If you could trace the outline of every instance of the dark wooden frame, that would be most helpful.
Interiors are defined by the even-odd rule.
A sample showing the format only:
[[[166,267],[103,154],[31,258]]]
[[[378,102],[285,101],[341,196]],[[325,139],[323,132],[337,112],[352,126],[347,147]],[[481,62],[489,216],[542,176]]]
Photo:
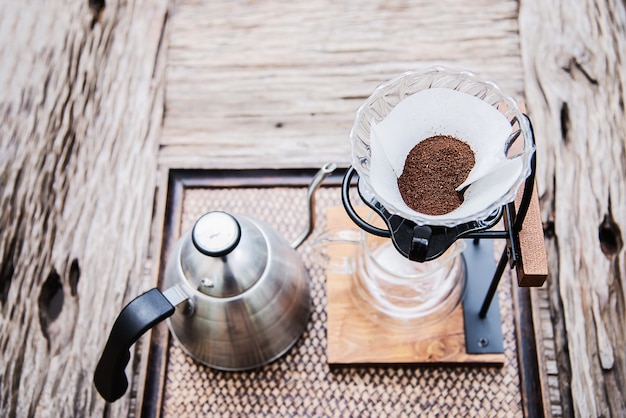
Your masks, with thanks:
[[[184,193],[186,189],[199,188],[219,189],[225,188],[272,187],[306,187],[317,169],[269,169],[221,170],[170,169],[168,177],[166,205],[159,262],[157,285],[162,285],[162,268],[178,233],[178,227],[183,208]],[[532,312],[532,302],[529,288],[519,288],[513,290],[515,310],[517,314],[515,319],[519,370],[523,411],[526,417],[542,417],[544,413],[535,335]],[[167,362],[167,351],[170,336],[166,324],[162,323],[153,329],[150,340],[149,347],[146,378],[141,406],[141,417],[157,417],[161,415],[162,400]],[[339,169],[324,182],[324,187],[339,187],[346,169]]]

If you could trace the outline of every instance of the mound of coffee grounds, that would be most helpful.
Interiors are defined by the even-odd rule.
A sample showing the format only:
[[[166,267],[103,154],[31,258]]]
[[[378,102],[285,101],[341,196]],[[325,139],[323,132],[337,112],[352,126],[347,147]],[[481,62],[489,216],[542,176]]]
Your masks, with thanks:
[[[451,136],[437,135],[426,139],[417,144],[409,153],[406,159],[403,171],[397,181],[402,198],[409,207],[418,212],[429,215],[444,215],[459,207],[463,201],[463,192],[458,192],[454,189],[464,181],[475,164],[475,154],[468,144]]]

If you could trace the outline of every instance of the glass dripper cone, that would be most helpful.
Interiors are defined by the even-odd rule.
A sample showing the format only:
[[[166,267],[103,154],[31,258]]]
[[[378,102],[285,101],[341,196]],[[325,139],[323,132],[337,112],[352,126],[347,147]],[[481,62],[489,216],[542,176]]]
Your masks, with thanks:
[[[488,218],[503,205],[514,200],[518,189],[531,172],[530,162],[534,149],[530,124],[513,99],[507,96],[492,82],[484,80],[469,72],[452,70],[441,67],[436,67],[428,70],[407,72],[377,88],[359,109],[350,135],[352,146],[352,164],[359,175],[359,188],[363,195],[372,196],[391,213],[419,224],[450,227],[476,220],[480,221]],[[469,177],[489,165],[465,190],[465,201],[460,208],[445,215],[433,216],[420,213],[409,208],[400,198],[395,180],[400,173],[398,168],[408,152],[407,139],[398,138],[406,133],[414,141],[413,145],[426,138],[424,132],[433,132],[444,135],[451,135],[470,144],[476,153],[477,163]],[[429,100],[441,109],[424,108],[413,117],[426,119],[421,125],[393,116],[395,122],[386,128],[387,137],[375,139],[373,134],[402,102],[425,90],[432,96]],[[452,107],[443,106],[434,93],[439,91],[462,93],[440,95],[452,98]],[[465,138],[457,132],[467,132],[477,138]],[[398,147],[405,147],[398,151],[393,141],[404,141]],[[491,159],[480,159],[486,149]],[[409,131],[419,125],[418,133]],[[488,117],[482,118],[482,113],[491,113]],[[496,123],[500,126],[494,131],[493,127]],[[480,137],[481,132],[485,133],[485,138]],[[498,161],[497,165],[493,160],[493,155]],[[376,161],[386,160],[382,165]],[[473,113],[477,117],[467,117]]]

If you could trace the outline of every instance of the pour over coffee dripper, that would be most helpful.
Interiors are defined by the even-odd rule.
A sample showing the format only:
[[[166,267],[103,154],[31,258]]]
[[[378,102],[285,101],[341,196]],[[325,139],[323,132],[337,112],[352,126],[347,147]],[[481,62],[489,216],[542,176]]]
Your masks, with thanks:
[[[465,349],[455,361],[464,362],[471,361],[504,362],[504,345],[497,288],[506,267],[523,266],[520,236],[521,226],[536,226],[537,212],[533,209],[530,225],[525,220],[533,197],[535,164],[534,137],[530,121],[513,99],[507,96],[493,83],[468,72],[436,67],[422,72],[407,72],[377,88],[359,109],[350,136],[352,148],[352,165],[347,170],[342,183],[342,201],[347,215],[361,231],[361,241],[349,288],[361,293],[360,297],[346,302],[345,293],[347,286],[344,281],[329,289],[329,302],[341,306],[344,310],[329,311],[329,325],[329,345],[334,363],[371,360],[372,356],[364,349],[355,354],[342,354],[345,347],[373,346],[381,334],[410,353],[399,359],[408,362],[452,361],[446,356],[433,360],[428,347],[446,341],[448,329],[463,337],[450,344],[465,343]],[[464,203],[450,213],[436,216],[419,213],[406,205],[400,195],[397,179],[401,175],[408,152],[421,141],[438,135],[449,136],[470,144],[477,160],[464,183]],[[447,261],[448,266],[458,262],[463,266],[463,277],[455,284],[462,300],[452,314],[447,307],[457,306],[458,297],[432,298],[436,321],[430,321],[430,316],[405,305],[390,312],[378,302],[392,299],[398,289],[404,297],[404,284],[413,285],[413,275],[403,275],[401,286],[389,288],[378,271],[371,275],[358,264],[364,254],[378,262],[380,258],[377,251],[365,251],[369,237],[382,237],[385,246],[398,252],[392,262],[385,265],[395,278],[414,268],[428,270],[427,265]],[[358,178],[357,188],[360,198],[375,213],[364,219],[352,204],[350,188],[355,174]],[[495,262],[493,238],[507,241],[499,261]],[[398,360],[395,354],[380,346],[379,356],[373,361]],[[445,286],[440,275],[419,276],[428,284]],[[330,261],[350,265],[341,259],[341,250],[329,255]],[[344,316],[345,306],[359,312],[353,316]],[[425,321],[432,332],[423,333],[419,325]],[[372,326],[377,326],[375,335],[366,334]],[[492,228],[503,218],[503,228]],[[466,248],[455,253],[458,243]],[[540,285],[538,280],[525,286]],[[459,309],[464,319],[458,321]]]
[[[466,71],[454,71],[439,66],[422,72],[408,72],[378,87],[359,109],[350,136],[352,148],[352,165],[345,175],[342,190],[342,200],[349,216],[361,229],[374,235],[390,238],[398,251],[410,260],[422,262],[436,259],[459,238],[479,237],[496,238],[508,238],[512,235],[504,231],[484,231],[495,225],[505,212],[510,217],[508,205],[515,199],[519,187],[526,182],[523,199],[518,211],[516,226],[519,231],[527,208],[534,180],[534,138],[530,121],[513,99],[507,96],[493,83]],[[478,179],[467,187],[465,194],[470,203],[446,215],[431,216],[414,211],[398,200],[399,192],[392,169],[404,158],[413,145],[433,134],[450,135],[470,143],[476,154],[477,162],[473,172],[492,163],[493,169],[477,175]],[[374,130],[383,125],[395,109],[424,92],[428,92],[432,97],[415,107],[414,112],[408,116],[408,126],[423,131],[418,133],[407,130],[407,139],[395,141],[404,134],[397,117],[388,132],[395,134],[385,138],[382,145],[376,142]],[[348,190],[354,174],[358,174],[358,191],[361,199],[385,221],[387,229],[376,227],[362,219],[352,207]],[[466,139],[458,133],[468,132],[468,136],[485,134],[488,138]],[[514,177],[500,164],[515,163]],[[504,128],[489,134],[493,124],[503,124],[498,119],[504,120]],[[509,176],[506,183],[498,183],[498,175],[504,173]],[[498,161],[485,161],[486,153]],[[439,91],[443,92],[441,101],[435,94]],[[447,100],[451,95],[450,104],[441,102]]]

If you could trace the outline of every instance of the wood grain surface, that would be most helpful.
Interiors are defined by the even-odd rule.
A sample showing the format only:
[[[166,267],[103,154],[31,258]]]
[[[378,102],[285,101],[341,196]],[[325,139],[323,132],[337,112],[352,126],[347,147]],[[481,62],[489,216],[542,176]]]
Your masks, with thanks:
[[[160,122],[163,105],[163,52],[161,48],[167,1],[108,1],[70,2],[0,1],[0,202],[0,417],[91,417],[106,414],[119,417],[129,415],[134,407],[131,395],[107,407],[92,385],[94,369],[111,325],[122,306],[153,280],[144,271],[150,234]],[[135,392],[141,387],[131,375],[131,386]],[[131,360],[130,373],[140,365]]]
[[[520,8],[520,29],[527,106],[534,123],[537,140],[538,166],[537,181],[546,231],[550,270],[550,305],[554,324],[558,368],[566,378],[562,380],[562,396],[571,401],[572,409],[563,410],[563,415],[620,417],[626,414],[623,394],[626,375],[624,283],[625,267],[622,232],[626,226],[626,156],[624,136],[626,125],[624,110],[626,62],[626,46],[624,32],[626,13],[624,1],[553,2],[523,1]]]
[[[426,1],[257,1],[156,0],[4,1],[0,1],[0,350],[0,416],[136,416],[135,398],[142,391],[146,360],[139,350],[131,363],[132,391],[119,402],[106,406],[91,384],[93,370],[112,322],[122,306],[156,281],[153,258],[163,225],[165,186],[168,168],[304,167],[349,160],[348,134],[356,109],[378,84],[403,71],[438,64],[469,69],[494,80],[517,99],[525,100],[536,132],[538,155],[537,182],[550,269],[549,283],[534,296],[545,294],[550,300],[536,308],[537,329],[552,337],[537,347],[545,362],[546,413],[556,416],[625,416],[624,385],[626,377],[623,232],[626,220],[624,88],[626,7],[623,1],[458,0]]]
[[[259,2],[210,1],[180,0],[172,18],[166,87],[167,103],[159,161],[162,165],[201,168],[319,166],[327,161],[348,162],[350,155],[348,135],[358,107],[379,84],[408,70],[440,64],[469,69],[494,79],[512,95],[521,95],[523,90],[517,19],[517,1],[485,0],[469,2],[456,0],[432,1],[369,1],[355,2],[326,0],[281,2],[276,0]]]

